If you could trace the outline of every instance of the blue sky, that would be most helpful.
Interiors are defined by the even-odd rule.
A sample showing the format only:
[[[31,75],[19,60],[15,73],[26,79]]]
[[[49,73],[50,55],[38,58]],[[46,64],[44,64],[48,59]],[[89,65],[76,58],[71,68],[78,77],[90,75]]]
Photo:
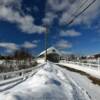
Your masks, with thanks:
[[[22,47],[23,47],[29,50],[34,56],[35,53],[35,55],[41,52],[45,48],[44,45],[44,37],[45,29],[46,31],[45,25],[49,27],[48,38],[48,47],[53,46],[54,46],[63,52],[69,53],[69,52],[77,54],[85,55],[97,53],[100,53],[100,10],[99,12],[100,6],[100,1],[98,0],[85,12],[75,20],[73,24],[69,26],[68,25],[67,23],[72,19],[74,15],[78,13],[88,5],[91,1],[92,0],[83,0],[84,1],[79,0],[28,0],[0,0],[0,53],[3,54],[9,54]],[[79,6],[85,2],[85,5],[78,10]]]

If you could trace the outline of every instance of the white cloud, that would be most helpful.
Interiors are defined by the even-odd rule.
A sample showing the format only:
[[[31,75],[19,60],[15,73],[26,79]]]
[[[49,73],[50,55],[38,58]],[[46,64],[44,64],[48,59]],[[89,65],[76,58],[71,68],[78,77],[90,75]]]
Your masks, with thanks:
[[[10,49],[8,50],[13,50],[13,51],[18,49],[18,45],[14,44],[16,43],[11,43],[1,42],[0,45],[1,48]]]
[[[33,40],[32,43],[36,43],[36,44],[40,42],[40,40]]]
[[[45,17],[44,19],[43,17],[43,21],[44,25],[50,25],[53,21],[54,18],[57,18],[57,15],[51,12],[46,12]]]
[[[20,7],[21,9],[21,4],[22,0],[0,0],[0,6],[8,6],[19,9]]]
[[[48,0],[47,4],[48,8],[47,9],[51,11],[56,12],[63,11],[64,10],[68,8],[69,6],[69,1],[67,0]],[[67,7],[67,8],[66,8],[66,7]]]
[[[22,44],[19,45],[15,43],[3,42],[0,43],[0,48],[2,48],[7,49],[8,53],[10,51],[14,51],[19,49],[21,47],[28,48],[29,49],[38,47],[37,46],[35,42],[36,42],[35,40],[34,43],[32,43],[27,41],[25,42],[21,45]]]
[[[62,54],[66,56],[67,55],[69,55],[74,54],[70,51],[61,51]]]
[[[25,16],[24,18],[20,18],[19,23],[21,25],[19,25],[23,32],[34,33],[41,33],[46,31],[46,29],[44,27],[35,25],[33,24],[34,20],[31,16]]]
[[[19,28],[24,32],[31,33],[40,33],[45,32],[45,28],[41,26],[38,26],[34,24],[34,18],[30,15],[25,15],[24,13],[22,17],[22,15],[23,11],[22,13],[21,6],[21,0],[1,0],[0,3],[0,20],[3,20],[8,21],[12,23],[16,23]]]
[[[23,47],[27,49],[32,49],[37,47],[36,41],[35,40],[33,44],[33,41],[32,43],[27,41],[22,44],[18,44],[9,42],[1,42],[0,44],[0,48],[4,48],[5,53],[10,54],[11,54],[15,51]]]
[[[65,40],[61,40],[57,42],[56,45],[59,49],[64,49],[73,47],[72,46],[72,44]]]
[[[70,30],[64,31],[63,29],[60,33],[60,36],[64,37],[68,36],[73,37],[80,36],[81,34],[81,33],[74,30]]]
[[[77,18],[76,19],[74,22],[74,24],[81,24],[90,25],[93,21],[93,19],[94,21],[96,17],[99,16],[100,12],[99,13],[100,5],[100,1],[99,0],[95,0],[97,1],[90,7],[80,16]],[[62,18],[60,20],[60,24],[64,24],[68,23],[69,19],[71,19],[69,20],[73,19],[73,14],[76,15],[78,15],[76,14],[80,12],[81,11],[83,10],[81,9],[84,9],[89,3],[93,1],[94,0],[88,0],[88,1],[85,6],[79,10],[78,9],[81,4],[82,1],[77,0],[76,0],[77,2],[71,5],[71,7],[68,11],[63,13]],[[66,14],[69,14],[69,18],[67,20],[66,18]],[[77,10],[79,11],[76,13],[74,13],[77,11]],[[83,1],[84,2],[86,0]]]
[[[25,41],[23,45],[22,43],[22,47],[29,49],[34,48],[38,47],[37,46],[36,44],[26,41],[26,43]]]

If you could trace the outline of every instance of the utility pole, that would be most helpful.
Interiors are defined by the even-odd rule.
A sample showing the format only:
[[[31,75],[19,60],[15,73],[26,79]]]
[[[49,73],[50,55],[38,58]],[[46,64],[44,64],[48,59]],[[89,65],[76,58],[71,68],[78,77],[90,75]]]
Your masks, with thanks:
[[[45,38],[45,62],[47,62],[47,52],[48,40],[48,28],[46,26]]]
[[[90,3],[83,9],[79,12],[78,11],[83,7],[84,7],[85,4],[88,3],[88,0],[86,0],[86,1],[82,3],[82,6],[81,4],[79,8],[75,13],[74,15],[73,13],[74,17],[67,23],[68,26],[74,22],[76,18],[77,18],[88,9],[91,5],[97,1],[98,0],[94,0]],[[45,25],[46,29],[45,36],[45,60],[47,63],[47,54],[48,40],[48,29],[47,25]],[[78,13],[77,14],[77,12],[78,12]],[[49,29],[50,29],[50,28],[49,27]]]

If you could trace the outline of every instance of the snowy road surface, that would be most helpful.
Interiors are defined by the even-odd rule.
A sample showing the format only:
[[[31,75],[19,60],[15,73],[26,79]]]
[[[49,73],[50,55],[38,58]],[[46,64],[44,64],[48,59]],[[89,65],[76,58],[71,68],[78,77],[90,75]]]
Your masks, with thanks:
[[[52,63],[49,62],[46,64],[41,69],[40,68],[36,74],[29,78],[25,81],[10,89],[6,91],[0,93],[0,100],[92,100],[85,89],[82,88],[80,84],[78,87],[78,85],[74,79],[73,79],[72,75],[73,74],[68,71],[64,69],[59,67],[60,66],[55,65]],[[76,76],[75,78],[77,79]],[[71,78],[70,76],[71,74]]]
[[[91,80],[85,75],[83,75],[79,73],[68,70],[66,70],[66,68],[61,69],[63,68],[60,69],[64,71],[62,72],[66,72],[68,76],[69,75],[78,85],[79,86],[87,91],[88,95],[90,96],[91,100],[100,100],[100,85],[96,84],[93,83],[92,80]],[[93,74],[94,74],[94,73],[93,72]]]

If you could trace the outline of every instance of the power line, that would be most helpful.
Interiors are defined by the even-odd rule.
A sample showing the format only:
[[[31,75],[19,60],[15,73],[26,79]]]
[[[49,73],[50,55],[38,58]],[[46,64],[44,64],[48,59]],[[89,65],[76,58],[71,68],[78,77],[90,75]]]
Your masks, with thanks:
[[[69,25],[73,23],[77,17],[78,17],[84,12],[93,4],[97,1],[95,0],[93,0],[90,4],[86,5],[88,6],[86,7],[80,12],[76,15],[75,15],[73,19],[69,21],[67,25]]]
[[[80,12],[76,15],[73,16],[75,17],[70,21],[69,22],[67,25],[68,25],[72,24],[77,17],[78,17],[90,7],[96,0],[93,0],[90,4],[86,5],[88,6],[86,7]],[[47,63],[47,46],[48,34],[48,27],[46,27],[45,38],[45,60]],[[80,6],[76,12],[75,11],[75,15],[77,12],[78,10],[79,12],[79,8],[80,9],[89,1],[87,0],[86,1],[81,4],[83,5],[80,5]]]
[[[75,14],[71,14],[73,15],[77,14],[77,12],[89,1],[87,0],[86,0],[80,5],[79,6],[77,9],[74,13]]]

